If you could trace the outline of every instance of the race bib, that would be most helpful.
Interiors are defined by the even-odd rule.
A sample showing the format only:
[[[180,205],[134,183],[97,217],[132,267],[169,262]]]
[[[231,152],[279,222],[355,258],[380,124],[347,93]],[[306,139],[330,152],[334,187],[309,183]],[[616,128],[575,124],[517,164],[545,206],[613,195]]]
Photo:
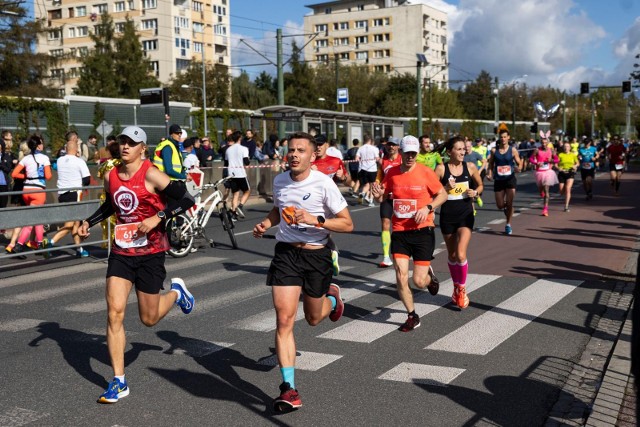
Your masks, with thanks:
[[[454,187],[448,191],[448,200],[460,200],[467,197],[466,193],[469,188],[469,184],[468,180],[463,182],[456,182]]]
[[[549,168],[549,163],[547,162],[543,162],[538,164],[538,170],[548,170]]]
[[[128,248],[143,247],[147,245],[147,234],[139,232],[138,228],[139,222],[135,223],[119,224],[115,226],[114,238],[116,245],[122,248]]]
[[[624,165],[623,163],[616,163],[615,166],[615,170],[617,170],[618,171],[623,169]]]
[[[508,176],[512,175],[512,170],[510,165],[506,165],[502,166],[497,166],[497,174],[500,176]]]
[[[414,217],[417,211],[417,201],[414,199],[393,199],[393,209],[394,213],[397,218],[410,218]]]
[[[591,162],[586,162],[581,164],[583,170],[584,169],[591,169],[592,167],[592,166]]]

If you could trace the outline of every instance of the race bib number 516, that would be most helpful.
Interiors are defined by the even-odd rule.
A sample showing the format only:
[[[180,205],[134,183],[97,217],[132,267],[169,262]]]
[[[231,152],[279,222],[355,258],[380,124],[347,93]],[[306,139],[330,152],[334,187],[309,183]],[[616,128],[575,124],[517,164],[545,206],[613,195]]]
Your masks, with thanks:
[[[116,245],[122,248],[126,248],[143,247],[147,245],[147,235],[138,231],[139,222],[135,222],[137,223],[121,224],[116,225],[114,232],[114,238]]]

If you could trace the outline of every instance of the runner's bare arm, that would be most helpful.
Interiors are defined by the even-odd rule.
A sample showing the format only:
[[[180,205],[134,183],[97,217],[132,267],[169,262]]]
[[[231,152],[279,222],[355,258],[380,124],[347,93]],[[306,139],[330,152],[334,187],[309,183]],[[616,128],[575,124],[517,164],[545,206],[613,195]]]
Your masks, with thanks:
[[[469,188],[467,191],[467,195],[470,197],[476,197],[483,192],[483,186],[482,179],[480,175],[480,172],[475,164],[468,162],[467,164],[469,171],[472,178],[476,184],[475,190]]]
[[[269,213],[266,218],[259,223],[254,226],[253,233],[254,238],[261,238],[266,231],[270,228],[279,224],[280,220],[280,216],[279,209],[274,206]]]

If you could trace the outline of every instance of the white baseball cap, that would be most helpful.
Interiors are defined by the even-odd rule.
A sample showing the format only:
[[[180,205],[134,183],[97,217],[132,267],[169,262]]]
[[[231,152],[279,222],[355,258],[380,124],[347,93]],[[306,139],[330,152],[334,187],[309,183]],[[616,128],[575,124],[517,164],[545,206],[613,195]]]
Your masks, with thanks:
[[[117,137],[123,136],[127,136],[135,142],[141,142],[145,144],[147,143],[147,136],[144,130],[137,126],[127,126]]]
[[[414,152],[418,153],[420,150],[420,146],[419,142],[417,138],[411,135],[408,135],[403,137],[400,143],[400,149],[404,152]]]

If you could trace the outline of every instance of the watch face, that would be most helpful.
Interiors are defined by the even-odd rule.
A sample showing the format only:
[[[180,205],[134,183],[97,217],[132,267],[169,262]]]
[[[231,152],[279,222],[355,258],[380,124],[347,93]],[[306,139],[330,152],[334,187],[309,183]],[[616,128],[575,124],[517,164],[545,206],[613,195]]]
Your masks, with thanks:
[[[158,217],[162,219],[164,219],[166,215],[164,211],[159,211],[157,214]]]

